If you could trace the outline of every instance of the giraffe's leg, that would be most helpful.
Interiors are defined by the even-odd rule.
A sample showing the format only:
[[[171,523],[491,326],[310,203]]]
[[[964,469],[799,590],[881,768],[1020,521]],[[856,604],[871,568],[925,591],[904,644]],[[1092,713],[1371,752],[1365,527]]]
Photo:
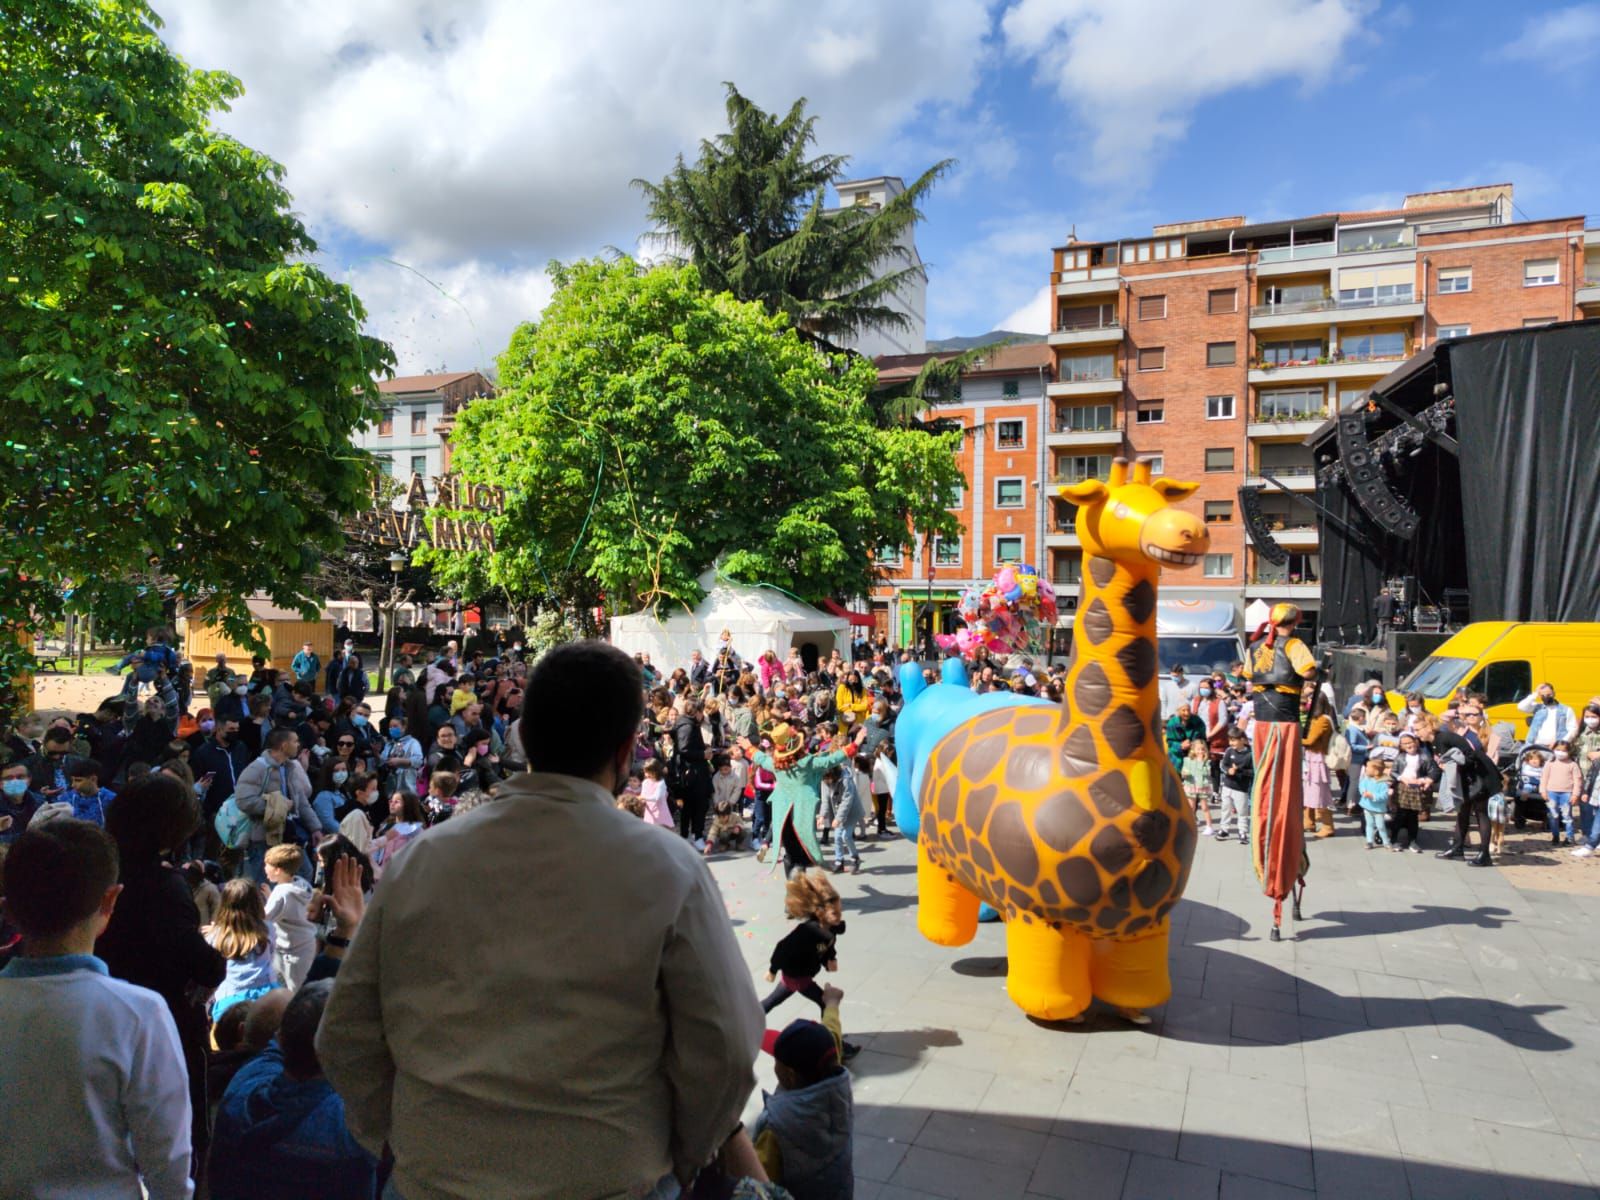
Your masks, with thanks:
[[[1169,926],[1164,921],[1157,933],[1131,941],[1096,940],[1093,945],[1092,978],[1093,993],[1097,998],[1120,1008],[1140,1010],[1165,1003],[1172,996],[1169,969]]]
[[[1030,1016],[1043,1020],[1065,1020],[1081,1014],[1091,1001],[1089,938],[1073,929],[1057,930],[1039,921],[1019,916],[1006,921],[1008,964],[1007,989],[1014,1003]]]
[[[919,840],[917,854],[918,928],[927,939],[939,945],[960,946],[970,942],[977,931],[979,900],[954,879],[948,871],[931,859],[924,844]]]

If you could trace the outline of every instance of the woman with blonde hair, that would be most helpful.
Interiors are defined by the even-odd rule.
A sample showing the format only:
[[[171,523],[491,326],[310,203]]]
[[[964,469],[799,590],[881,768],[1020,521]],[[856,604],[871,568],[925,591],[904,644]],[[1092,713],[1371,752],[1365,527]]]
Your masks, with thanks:
[[[205,932],[211,944],[226,960],[225,978],[213,997],[210,1016],[213,1022],[235,1004],[256,998],[283,985],[274,972],[272,958],[274,940],[272,927],[265,914],[265,905],[260,886],[248,878],[237,878],[224,885],[214,921]]]

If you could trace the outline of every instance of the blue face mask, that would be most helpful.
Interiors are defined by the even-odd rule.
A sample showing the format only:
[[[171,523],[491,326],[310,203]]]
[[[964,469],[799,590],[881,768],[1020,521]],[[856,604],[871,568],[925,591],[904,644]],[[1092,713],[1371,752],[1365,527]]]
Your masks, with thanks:
[[[12,797],[21,797],[29,791],[29,782],[26,778],[6,780],[0,784],[0,790],[6,795]]]
[[[397,739],[403,736],[403,727],[396,725],[388,727],[388,735],[390,738]]]
[[[347,771],[333,771],[332,778],[335,784],[342,784],[348,779],[349,775]]]
[[[366,728],[369,724],[368,719],[361,715],[357,714],[352,717],[352,724],[358,728]]]

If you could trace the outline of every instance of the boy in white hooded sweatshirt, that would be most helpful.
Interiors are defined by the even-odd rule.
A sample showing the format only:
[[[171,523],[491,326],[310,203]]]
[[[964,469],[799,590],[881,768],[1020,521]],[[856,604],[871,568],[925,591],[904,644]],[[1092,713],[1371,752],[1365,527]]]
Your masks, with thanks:
[[[315,929],[308,917],[308,908],[312,898],[311,888],[299,874],[304,862],[304,854],[297,845],[281,844],[267,849],[265,860],[265,873],[272,888],[266,903],[266,916],[274,931],[273,966],[278,977],[290,991],[296,990],[306,979],[316,953]]]

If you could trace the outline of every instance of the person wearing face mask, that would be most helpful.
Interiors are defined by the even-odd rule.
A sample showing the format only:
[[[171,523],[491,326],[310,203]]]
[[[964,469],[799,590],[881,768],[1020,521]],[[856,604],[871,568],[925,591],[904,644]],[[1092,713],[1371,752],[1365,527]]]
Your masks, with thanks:
[[[1600,706],[1591,702],[1584,710],[1580,718],[1576,734],[1571,738],[1573,759],[1586,775],[1600,760]]]
[[[1573,845],[1577,813],[1574,801],[1582,794],[1583,776],[1572,757],[1570,743],[1559,739],[1552,748],[1552,760],[1546,764],[1541,778],[1540,793],[1545,799],[1553,845],[1562,845],[1563,833],[1567,845]]]
[[[23,761],[13,760],[0,767],[0,845],[8,845],[16,840],[26,828],[45,799],[30,789],[28,768]]]
[[[1551,684],[1546,681],[1533,693],[1519,701],[1517,705],[1520,712],[1531,714],[1528,731],[1524,744],[1551,747],[1559,740],[1569,740],[1576,734],[1578,727],[1577,719],[1569,706],[1560,703]]]
[[[248,682],[243,675],[234,674],[229,677],[227,685],[214,705],[214,715],[218,720],[231,719],[241,723],[249,718]]]
[[[395,1148],[394,1188],[403,1195],[643,1195],[669,1175],[687,1181],[730,1136],[753,1089],[763,1016],[716,883],[693,848],[613,805],[627,781],[642,710],[642,681],[632,658],[601,642],[577,642],[550,649],[530,673],[521,733],[531,772],[507,780],[496,798],[417,836],[388,870],[340,969],[316,1041],[324,1073],[345,1101],[345,1122],[362,1144]],[[515,963],[525,995],[560,988],[566,998],[556,1013],[505,1003],[503,982],[470,962]],[[448,1006],[461,1036],[440,1040],[436,1015]],[[585,913],[580,937],[566,919],[530,919],[530,914]],[[559,1093],[573,1099],[555,1114],[541,1098]]]
[[[1207,677],[1200,681],[1192,711],[1205,728],[1205,738],[1211,763],[1212,795],[1219,795],[1221,784],[1221,759],[1228,747],[1228,729],[1232,721],[1226,701],[1213,678]]]
[[[424,760],[423,749],[417,739],[409,735],[407,719],[399,715],[391,715],[385,723],[385,744],[378,752],[380,757],[383,785],[389,792],[417,790],[418,776]]]
[[[199,796],[203,819],[203,829],[212,829],[212,821],[223,802],[234,793],[238,778],[249,764],[252,757],[248,749],[238,738],[239,722],[231,718],[213,718],[207,738],[191,752],[191,766],[200,781],[206,784]]]

